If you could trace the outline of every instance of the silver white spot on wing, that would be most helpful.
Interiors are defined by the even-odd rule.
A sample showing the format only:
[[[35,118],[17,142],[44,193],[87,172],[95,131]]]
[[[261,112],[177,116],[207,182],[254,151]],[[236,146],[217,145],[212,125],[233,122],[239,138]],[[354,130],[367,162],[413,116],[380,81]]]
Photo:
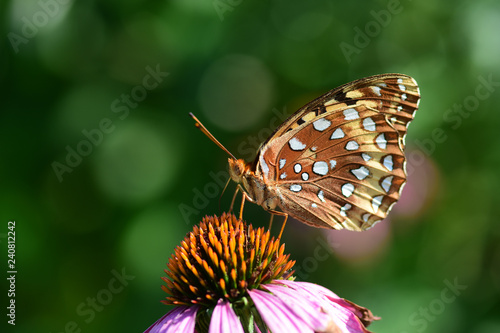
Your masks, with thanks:
[[[366,130],[371,131],[375,131],[376,129],[376,125],[372,118],[368,117],[363,120],[363,126]]]
[[[393,176],[389,176],[385,178],[384,178],[381,184],[382,187],[385,191],[387,193],[389,192],[390,188],[392,185]]]
[[[307,181],[309,178],[309,174],[305,172],[303,174],[302,172],[301,178],[305,181]]]
[[[350,108],[345,110],[344,109],[343,113],[345,117],[345,120],[354,120],[359,118],[359,114],[354,108]]]
[[[279,164],[279,169],[281,169],[285,166],[286,162],[286,159],[280,159]]]
[[[260,165],[265,176],[268,177],[269,175],[269,168],[265,161],[265,160],[261,154],[261,157],[259,161],[260,161]]]
[[[372,86],[374,87],[371,87],[373,92],[377,95],[380,96],[381,96],[381,88],[376,86]]]
[[[312,149],[310,150],[314,152],[318,149],[316,148],[318,147],[314,146],[309,149]]]
[[[383,162],[382,163],[386,169],[387,168],[389,171],[393,171],[393,159],[392,155],[388,155],[383,158]]]
[[[280,175],[280,179],[285,179],[287,176],[286,172],[285,172]]]
[[[372,200],[371,204],[374,211],[376,213],[382,202],[383,197],[385,197],[382,195],[378,195],[380,196],[373,197]]]
[[[313,208],[317,208],[317,204],[316,203],[312,203],[311,206]]]
[[[383,220],[376,220],[378,221],[374,221],[372,225],[369,227],[365,229],[368,230],[372,228],[377,224],[381,222]]]
[[[370,213],[366,213],[362,215],[362,217],[363,221],[367,223],[369,219],[369,218],[371,215]]]
[[[330,138],[331,139],[340,139],[344,137],[345,135],[345,134],[342,130],[341,128],[337,128],[332,134]]]
[[[294,165],[294,169],[295,173],[301,173],[299,172],[303,169],[302,168],[301,164],[298,163]]]
[[[405,89],[407,88],[403,85],[403,81],[400,77],[397,81],[399,89],[403,91],[407,90]]]
[[[324,196],[324,192],[321,190],[320,190],[317,195],[320,200],[320,201],[325,202]]]
[[[399,105],[397,108],[398,113],[399,112],[403,110],[403,106]]]
[[[330,167],[331,169],[335,168],[337,162],[335,161],[337,160],[332,160],[328,161],[330,162]]]
[[[350,209],[351,207],[352,209],[352,205],[348,203],[346,203],[342,208],[341,206],[340,215],[344,217],[348,216],[346,215],[346,211]]]
[[[295,151],[299,151],[305,149],[306,145],[307,144],[302,143],[301,141],[294,137],[289,141],[289,145],[291,149]]]
[[[403,93],[401,96],[401,100],[404,101],[408,98],[407,97],[406,93]]]
[[[367,161],[371,160],[372,157],[368,154],[366,153],[362,153],[361,155],[364,161],[369,162]]]
[[[313,164],[313,168],[312,169],[314,173],[324,176],[325,175],[328,173],[328,165],[326,162],[322,161],[318,161]]]
[[[370,173],[368,169],[364,166],[359,167],[361,168],[356,169],[352,169],[351,171],[358,180],[364,180],[368,175],[369,177]]]
[[[328,120],[324,118],[321,118],[313,122],[313,126],[315,130],[320,131],[320,132],[325,130],[326,129],[331,125],[331,121]]]
[[[350,183],[345,183],[341,188],[342,194],[346,197],[350,197],[354,191],[354,185]]]
[[[375,141],[381,150],[382,149],[386,149],[387,145],[387,140],[385,138],[385,134],[383,133],[376,137]]]
[[[298,184],[293,184],[290,186],[290,190],[294,192],[300,192],[302,190],[302,186]]]
[[[405,188],[406,182],[405,182],[401,184],[399,189],[398,192],[400,196],[401,196],[404,186]]]
[[[359,144],[355,141],[354,140],[347,142],[347,143],[345,147],[346,150],[351,150],[349,151],[356,150],[359,148]]]

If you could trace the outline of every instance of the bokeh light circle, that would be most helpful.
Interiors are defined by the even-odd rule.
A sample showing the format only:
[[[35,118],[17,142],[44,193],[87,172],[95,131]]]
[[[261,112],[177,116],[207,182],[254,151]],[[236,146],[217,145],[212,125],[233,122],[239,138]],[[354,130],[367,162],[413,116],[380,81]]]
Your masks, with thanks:
[[[178,146],[179,140],[176,140],[173,131],[166,130],[144,121],[135,120],[125,123],[116,123],[116,128],[104,141],[97,154],[95,161],[96,176],[100,187],[111,200],[127,203],[140,203],[158,196],[175,180],[176,172],[179,163],[178,154]]]
[[[270,109],[273,93],[273,79],[271,74],[263,63],[254,57],[243,55],[228,55],[218,60],[209,67],[201,81],[198,93],[199,101],[204,114],[213,123],[229,131],[240,131],[256,124]]]

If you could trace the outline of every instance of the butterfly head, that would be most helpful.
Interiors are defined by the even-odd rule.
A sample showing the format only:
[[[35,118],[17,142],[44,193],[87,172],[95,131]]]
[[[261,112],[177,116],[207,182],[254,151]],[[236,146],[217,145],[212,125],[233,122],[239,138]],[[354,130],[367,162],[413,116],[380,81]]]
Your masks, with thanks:
[[[247,172],[249,168],[248,164],[243,160],[241,159],[236,159],[238,160],[231,158],[228,159],[229,167],[229,172],[231,179],[237,183],[242,183],[242,180],[244,176]]]

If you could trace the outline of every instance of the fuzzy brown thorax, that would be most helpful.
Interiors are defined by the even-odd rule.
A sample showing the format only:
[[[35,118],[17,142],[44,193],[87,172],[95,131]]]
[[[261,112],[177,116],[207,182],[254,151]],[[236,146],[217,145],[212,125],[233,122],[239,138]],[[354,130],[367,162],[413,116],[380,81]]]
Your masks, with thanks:
[[[250,164],[241,159],[236,160],[231,158],[228,158],[230,178],[234,181],[243,189],[246,194],[249,201],[260,205],[267,210],[274,210],[279,203],[279,200],[274,187],[272,184],[268,184],[262,175],[256,174],[252,169]]]

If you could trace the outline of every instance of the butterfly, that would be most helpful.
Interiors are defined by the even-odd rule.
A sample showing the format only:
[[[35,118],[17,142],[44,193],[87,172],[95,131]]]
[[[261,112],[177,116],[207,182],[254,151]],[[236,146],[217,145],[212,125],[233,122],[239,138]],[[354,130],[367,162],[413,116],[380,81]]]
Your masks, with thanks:
[[[418,85],[412,77],[401,74],[381,74],[360,79],[343,85],[324,94],[302,107],[281,124],[260,147],[254,161],[250,163],[234,158],[201,124],[191,113],[199,128],[231,156],[228,160],[230,177],[243,193],[242,208],[245,200],[258,204],[273,214],[290,216],[306,224],[316,227],[361,231],[369,229],[385,218],[400,197],[406,178],[404,149],[407,128],[418,108],[420,97]]]

